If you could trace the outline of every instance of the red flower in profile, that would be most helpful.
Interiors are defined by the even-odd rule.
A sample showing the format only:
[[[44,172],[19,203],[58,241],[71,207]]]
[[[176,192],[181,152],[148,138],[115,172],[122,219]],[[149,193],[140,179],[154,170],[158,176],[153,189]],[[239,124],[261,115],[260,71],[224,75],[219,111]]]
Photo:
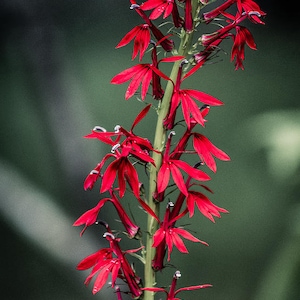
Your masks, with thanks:
[[[92,293],[95,294],[101,290],[107,281],[110,274],[111,274],[111,284],[113,288],[116,283],[117,278],[122,279],[128,286],[133,298],[138,298],[142,293],[142,292],[139,286],[140,280],[136,275],[130,265],[125,256],[126,253],[133,253],[138,251],[142,248],[135,249],[133,250],[121,251],[119,244],[120,239],[115,238],[110,232],[105,232],[104,237],[110,242],[110,247],[102,249],[90,255],[81,261],[77,266],[77,270],[85,270],[89,269],[93,267],[91,272],[85,280],[85,284],[88,285],[94,276],[96,277],[93,288]]]
[[[236,26],[236,34],[232,36],[234,41],[231,53],[231,60],[232,62],[235,58],[235,69],[244,69],[243,62],[245,58],[245,52],[244,48],[246,43],[253,51],[257,49],[255,44],[254,39],[251,33],[246,27],[240,26]]]
[[[170,78],[163,73],[158,69],[158,62],[173,62],[185,58],[182,56],[174,56],[157,60],[156,45],[153,46],[152,53],[152,64],[139,64],[129,68],[121,72],[112,78],[111,83],[114,84],[121,84],[127,81],[131,81],[126,91],[125,96],[126,101],[133,96],[141,85],[141,99],[144,100],[145,98],[151,82],[152,82],[153,93],[152,94],[155,99],[161,99],[163,95],[163,91],[160,85],[159,79],[162,78],[166,80],[170,80]]]
[[[76,226],[85,225],[83,229],[80,234],[82,236],[83,232],[84,233],[88,226],[90,226],[96,223],[99,212],[106,202],[111,202],[114,206],[118,214],[121,221],[124,226],[129,238],[133,238],[137,236],[139,232],[139,227],[134,223],[132,221],[115,195],[112,190],[110,190],[111,198],[107,198],[101,199],[97,205],[93,208],[87,211],[82,215],[74,222],[73,226]]]
[[[176,156],[176,153],[169,154],[170,148],[171,137],[175,132],[171,132],[168,139],[166,146],[165,152],[163,156],[163,160],[161,168],[158,172],[157,179],[157,192],[160,193],[164,191],[167,187],[170,179],[170,174],[172,177],[179,190],[185,195],[187,196],[188,194],[187,188],[184,181],[183,177],[180,171],[180,169],[184,171],[191,177],[197,180],[202,181],[206,181],[211,179],[207,174],[200,170],[194,168],[187,163],[181,160],[177,159],[173,159],[173,156]]]
[[[115,48],[119,48],[127,45],[132,40],[134,40],[134,44],[132,56],[132,61],[137,55],[139,51],[140,53],[139,60],[142,60],[144,54],[150,42],[151,36],[148,24],[142,24],[136,26],[125,35],[121,40]]]
[[[146,287],[141,289],[144,290],[155,292],[162,292],[166,293],[167,297],[166,300],[181,300],[175,296],[182,291],[191,291],[193,290],[207,288],[213,286],[210,284],[205,284],[180,288],[176,290],[175,291],[177,281],[181,276],[181,275],[180,271],[176,271],[173,277],[172,283],[170,287],[169,291],[165,290],[164,288],[152,287]]]
[[[264,24],[260,19],[261,16],[265,16],[267,14],[266,13],[262,11],[257,3],[252,0],[227,0],[225,2],[209,12],[204,12],[203,16],[207,23],[225,12],[232,4],[237,3],[237,5],[238,11],[240,15],[244,12],[249,15],[249,19],[254,22]],[[256,13],[254,14],[250,14],[254,12]]]
[[[230,157],[223,151],[215,146],[208,138],[203,135],[199,133],[192,133],[193,137],[193,145],[195,150],[198,154],[201,160],[214,172],[217,170],[216,163],[213,157],[214,156],[221,160],[225,161],[229,161]]]
[[[201,193],[196,191],[189,191],[189,194],[187,198],[187,207],[189,211],[189,215],[191,218],[194,214],[195,203],[196,204],[200,212],[206,217],[213,222],[215,222],[214,218],[212,217],[216,217],[220,218],[221,217],[220,212],[225,213],[229,213],[226,209],[219,207],[211,202],[208,197]]]
[[[182,80],[182,68],[185,61],[183,61],[178,71],[177,78],[172,97],[171,101],[170,108],[166,121],[167,123],[174,118],[177,109],[180,103],[182,108],[183,115],[186,122],[188,129],[191,125],[191,114],[194,120],[199,124],[204,125],[204,120],[202,116],[201,112],[198,106],[193,99],[208,105],[214,106],[218,106],[223,104],[223,102],[210,95],[205,93],[201,91],[190,89],[181,89],[180,86],[182,82],[186,77],[186,75]]]

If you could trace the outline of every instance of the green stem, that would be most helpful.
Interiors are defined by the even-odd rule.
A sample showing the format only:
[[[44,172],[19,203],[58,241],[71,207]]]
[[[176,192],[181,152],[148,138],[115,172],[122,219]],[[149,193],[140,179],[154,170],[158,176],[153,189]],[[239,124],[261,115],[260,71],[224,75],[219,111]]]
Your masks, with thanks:
[[[167,115],[169,110],[172,95],[177,76],[181,61],[178,61],[174,63],[170,76],[171,81],[168,81],[164,96],[158,109],[158,115],[155,134],[153,147],[154,149],[162,152],[164,149],[166,138],[166,130],[163,125],[163,122]],[[153,241],[153,235],[158,227],[158,223],[152,216],[148,215],[146,247],[146,254],[144,274],[145,278],[145,287],[153,287],[156,283],[156,278],[155,273],[152,268],[152,261],[155,255],[156,249],[152,247]],[[149,183],[149,193],[148,204],[153,211],[159,216],[159,203],[152,197],[156,190],[157,173],[162,163],[162,155],[153,151],[152,159],[153,157],[156,167],[151,164]],[[192,43],[193,33],[187,33],[182,29],[180,45],[178,49],[178,55],[186,56]],[[143,300],[154,300],[154,292],[145,291]],[[197,4],[192,7],[197,7]],[[192,10],[195,12],[196,8]]]

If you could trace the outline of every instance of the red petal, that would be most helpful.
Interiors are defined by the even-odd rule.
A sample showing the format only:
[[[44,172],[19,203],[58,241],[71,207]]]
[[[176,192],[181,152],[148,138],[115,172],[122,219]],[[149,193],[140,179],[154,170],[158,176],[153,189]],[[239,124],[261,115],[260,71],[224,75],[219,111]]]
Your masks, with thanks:
[[[149,110],[152,105],[150,104],[148,104],[137,116],[134,121],[132,125],[131,130],[132,131],[135,126],[145,117]]]
[[[199,101],[203,102],[203,103],[208,105],[215,106],[223,105],[223,102],[212,96],[203,92],[196,90],[191,90],[187,89],[189,90],[183,90],[192,97],[198,100]]]
[[[170,171],[169,164],[167,163],[163,163],[158,173],[157,178],[157,189],[158,193],[160,193],[164,191],[166,189],[169,182],[170,176]]]

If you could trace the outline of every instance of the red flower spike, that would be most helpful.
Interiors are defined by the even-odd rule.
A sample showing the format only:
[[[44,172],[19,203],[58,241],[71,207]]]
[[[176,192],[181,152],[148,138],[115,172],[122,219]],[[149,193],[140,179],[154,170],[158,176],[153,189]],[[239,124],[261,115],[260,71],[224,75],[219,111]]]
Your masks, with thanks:
[[[194,214],[194,210],[195,202],[200,212],[207,218],[213,222],[215,222],[215,221],[213,217],[221,218],[220,212],[225,213],[229,213],[226,209],[219,207],[211,202],[205,195],[199,192],[193,191],[189,191],[189,194],[187,198],[187,205],[189,212],[189,217],[191,218]]]
[[[203,135],[198,133],[192,133],[193,137],[193,145],[195,150],[198,154],[201,160],[214,172],[217,170],[216,163],[213,157],[214,156],[219,159],[224,161],[228,161],[231,159],[230,158],[225,152],[213,145],[209,139]]]
[[[164,288],[152,287],[146,287],[141,289],[144,290],[155,292],[163,292],[167,294],[167,300],[180,300],[179,298],[175,298],[177,294],[181,292],[182,291],[189,291],[199,289],[207,288],[212,286],[211,284],[207,284],[192,286],[185,287],[175,290],[177,282],[177,281],[181,276],[181,275],[180,271],[176,271],[173,277],[172,283],[170,287],[169,291],[165,290]]]

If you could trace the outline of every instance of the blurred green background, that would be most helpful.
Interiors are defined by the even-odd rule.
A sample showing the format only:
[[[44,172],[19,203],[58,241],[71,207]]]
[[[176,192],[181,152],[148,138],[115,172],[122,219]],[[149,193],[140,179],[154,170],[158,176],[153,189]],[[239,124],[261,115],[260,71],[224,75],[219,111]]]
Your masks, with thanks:
[[[108,150],[100,143],[81,138],[97,124],[112,130],[117,123],[129,128],[136,114],[143,106],[132,99],[127,102],[123,100],[126,85],[114,87],[108,83],[115,74],[132,65],[130,58],[132,45],[115,51],[115,46],[126,32],[141,21],[129,8],[129,1],[104,1],[38,0],[34,1],[2,0],[0,4],[0,73],[1,108],[0,113],[0,215],[2,244],[0,265],[1,299],[111,299],[108,288],[95,296],[91,296],[91,287],[86,288],[83,284],[86,274],[75,270],[75,266],[81,259],[105,244],[101,239],[102,229],[91,229],[80,239],[80,229],[72,227],[73,222],[86,210],[94,206],[98,199],[97,186],[93,192],[84,192],[82,184],[85,177]],[[269,1],[260,1],[261,8],[268,13],[265,26],[249,24],[259,51],[246,51],[245,71],[234,71],[234,66],[229,61],[229,55],[221,54],[219,63],[208,65],[191,82],[191,87],[205,91],[224,101],[225,106],[211,110],[205,133],[219,147],[232,157],[231,163],[218,162],[218,171],[209,185],[215,193],[210,200],[230,211],[214,224],[197,214],[188,227],[197,231],[196,235],[210,244],[208,248],[187,242],[191,255],[180,256],[174,251],[174,261],[180,259],[176,266],[167,268],[157,276],[166,286],[177,267],[182,272],[179,286],[212,283],[214,288],[192,293],[181,293],[182,299],[231,300],[300,300],[300,204],[300,118],[299,99],[300,87],[299,28],[296,22],[296,10],[283,4],[279,6]],[[150,125],[141,125],[141,132],[146,135]],[[112,213],[108,208],[101,213],[101,219]],[[127,248],[139,246],[128,243]],[[154,123],[154,115],[147,119]]]

